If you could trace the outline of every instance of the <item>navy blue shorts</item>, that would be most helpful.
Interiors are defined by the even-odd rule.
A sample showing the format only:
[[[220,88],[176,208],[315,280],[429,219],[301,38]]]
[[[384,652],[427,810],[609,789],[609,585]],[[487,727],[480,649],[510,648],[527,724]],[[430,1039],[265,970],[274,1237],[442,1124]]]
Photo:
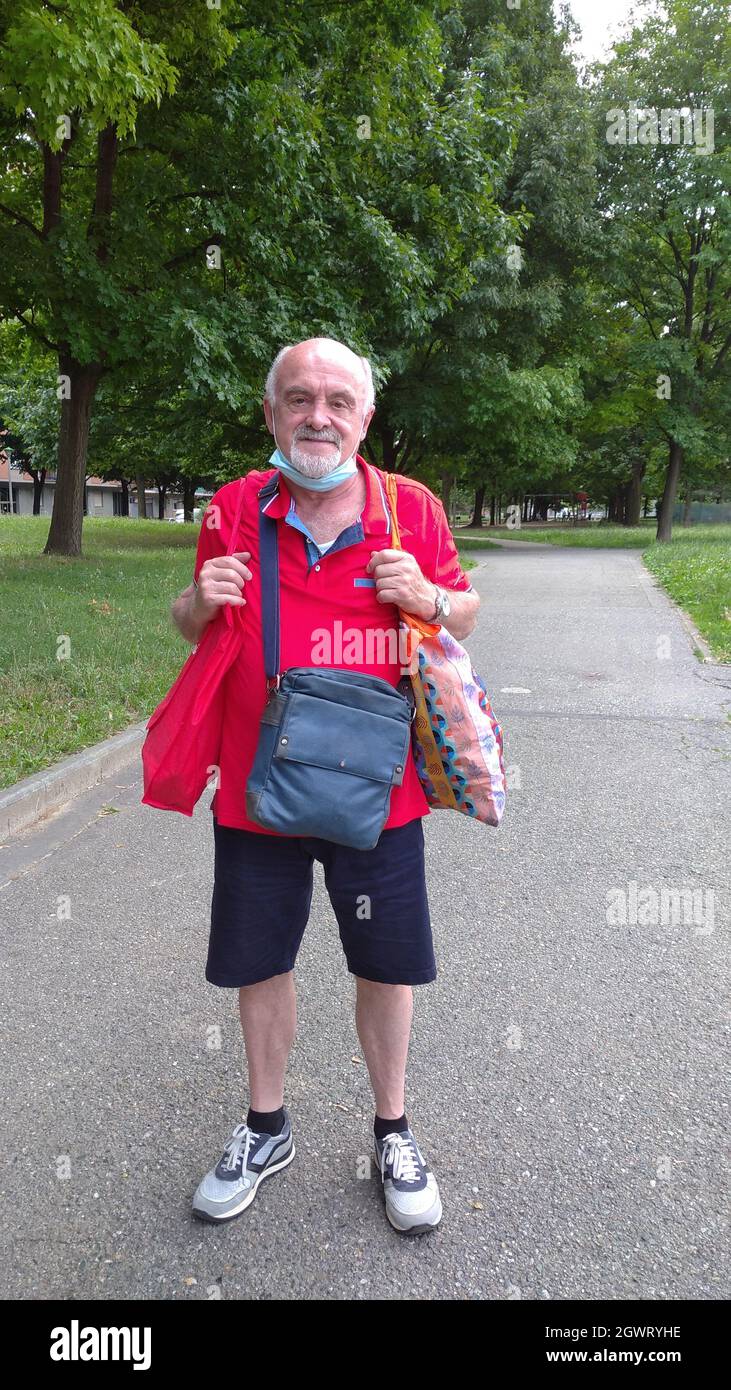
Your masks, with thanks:
[[[388,984],[420,984],[434,981],[436,973],[425,879],[423,830],[420,816],[399,827],[383,831],[374,849],[358,850],[318,838],[270,835],[219,825],[214,816],[215,868],[206,980],[222,987],[243,987],[292,970],[309,916],[313,889],[313,860],[323,863],[326,888],[335,914],[349,972],[357,976]]]

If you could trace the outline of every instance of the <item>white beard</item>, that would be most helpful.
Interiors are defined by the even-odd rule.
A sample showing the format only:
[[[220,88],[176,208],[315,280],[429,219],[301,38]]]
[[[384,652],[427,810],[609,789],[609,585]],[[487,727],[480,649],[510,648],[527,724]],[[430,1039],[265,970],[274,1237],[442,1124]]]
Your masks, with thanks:
[[[338,467],[342,458],[342,448],[334,442],[328,441],[331,451],[328,455],[316,456],[309,454],[300,447],[299,441],[293,441],[291,447],[291,464],[307,477],[318,479],[326,476]]]

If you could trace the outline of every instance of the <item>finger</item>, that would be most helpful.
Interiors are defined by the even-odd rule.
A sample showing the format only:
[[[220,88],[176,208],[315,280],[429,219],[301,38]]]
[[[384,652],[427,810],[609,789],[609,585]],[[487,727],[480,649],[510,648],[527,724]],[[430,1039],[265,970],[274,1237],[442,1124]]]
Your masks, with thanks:
[[[400,575],[407,576],[414,572],[410,564],[397,561],[391,562],[382,562],[374,567],[374,573],[379,577],[386,577]]]
[[[250,552],[239,552],[234,554],[218,556],[213,557],[206,563],[213,567],[218,567],[230,565],[236,568],[245,568],[245,561],[250,558]]]
[[[243,585],[243,581],[233,582],[221,581],[219,580],[205,586],[204,591],[204,597],[207,599],[220,595],[231,594],[239,598]]]
[[[220,564],[210,570],[208,574],[212,579],[217,581],[223,579],[236,582],[242,584],[253,577],[250,570],[239,562],[234,563]]]
[[[243,588],[245,581],[243,576],[237,570],[232,569],[220,569],[209,576],[209,582],[213,585],[217,586],[222,585],[235,585],[238,590]]]
[[[410,592],[412,586],[410,584],[407,576],[400,572],[387,575],[378,575],[376,578],[376,588],[381,589],[384,587],[395,589],[399,592],[406,594]]]
[[[372,553],[366,569],[370,572],[373,566],[382,562],[395,559],[404,554],[403,551],[391,548],[374,551]]]
[[[219,593],[209,596],[204,600],[209,607],[219,607],[228,604],[232,606],[244,606],[247,600],[238,594],[228,593]]]
[[[233,571],[242,575],[243,578],[252,578],[251,572],[248,568],[242,561],[232,555],[228,556],[215,557],[208,562],[212,570],[218,571],[223,569]]]

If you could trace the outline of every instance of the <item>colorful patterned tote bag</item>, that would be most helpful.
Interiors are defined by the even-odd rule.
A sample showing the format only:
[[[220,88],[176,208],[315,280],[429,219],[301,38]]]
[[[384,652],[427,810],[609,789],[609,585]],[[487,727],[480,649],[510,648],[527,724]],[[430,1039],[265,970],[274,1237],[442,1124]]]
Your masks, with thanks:
[[[505,806],[506,792],[502,731],[494,715],[485,687],[473,668],[468,653],[444,627],[423,621],[400,610],[401,624],[407,631],[407,648],[416,709],[412,729],[412,747],[418,776],[430,808],[454,809],[495,827],[500,823]],[[402,548],[397,516],[397,486],[395,473],[384,473],[392,518],[391,548]]]

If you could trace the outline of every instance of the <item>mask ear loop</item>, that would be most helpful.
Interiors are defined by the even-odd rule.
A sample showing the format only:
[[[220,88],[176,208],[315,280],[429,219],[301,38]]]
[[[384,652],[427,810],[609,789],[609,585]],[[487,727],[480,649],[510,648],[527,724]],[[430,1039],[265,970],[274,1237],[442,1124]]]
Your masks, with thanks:
[[[274,404],[272,402],[270,406],[272,417],[273,433],[275,441],[275,445],[287,463],[291,465],[291,460],[284,455],[278,443],[276,432],[276,424]]]

